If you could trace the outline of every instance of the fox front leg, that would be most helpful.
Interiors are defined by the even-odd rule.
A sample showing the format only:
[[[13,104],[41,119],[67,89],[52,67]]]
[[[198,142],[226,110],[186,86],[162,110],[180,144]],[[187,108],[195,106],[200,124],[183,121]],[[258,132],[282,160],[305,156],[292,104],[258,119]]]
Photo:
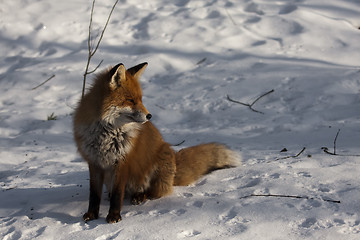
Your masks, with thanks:
[[[99,217],[99,211],[102,192],[102,188],[104,179],[104,175],[103,171],[96,168],[89,164],[90,180],[90,188],[89,205],[88,210],[83,216],[83,220],[86,222],[96,219]]]
[[[106,218],[107,223],[115,223],[120,221],[121,217],[120,213],[123,203],[123,201],[125,193],[125,189],[127,180],[128,172],[125,168],[121,169],[124,171],[118,171],[115,176],[115,179],[114,184],[112,187],[111,195],[110,200],[110,207],[109,212]]]

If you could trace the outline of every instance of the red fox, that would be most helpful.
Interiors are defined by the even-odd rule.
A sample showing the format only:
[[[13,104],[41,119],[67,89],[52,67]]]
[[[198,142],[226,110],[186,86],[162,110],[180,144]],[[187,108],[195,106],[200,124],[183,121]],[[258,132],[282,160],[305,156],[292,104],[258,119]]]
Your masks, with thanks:
[[[216,143],[209,143],[183,149],[176,153],[169,144],[165,142],[156,127],[149,121],[152,116],[142,103],[142,91],[139,79],[148,64],[143,63],[126,70],[123,64],[119,64],[98,74],[93,85],[81,100],[75,112],[74,119],[74,138],[81,156],[87,161],[90,175],[90,194],[88,211],[82,216],[85,222],[98,218],[103,184],[106,185],[110,198],[110,207],[106,219],[108,223],[114,223],[121,220],[120,211],[122,207],[125,192],[130,192],[132,204],[138,204],[147,199],[155,199],[170,194],[174,186],[187,185],[195,181],[201,176],[215,169],[238,166],[240,162],[240,156],[223,145]]]

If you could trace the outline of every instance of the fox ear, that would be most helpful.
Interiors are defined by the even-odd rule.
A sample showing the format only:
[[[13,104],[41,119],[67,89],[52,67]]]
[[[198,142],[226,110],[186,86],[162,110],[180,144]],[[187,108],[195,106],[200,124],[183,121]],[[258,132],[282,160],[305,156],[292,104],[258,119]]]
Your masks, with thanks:
[[[131,67],[131,68],[127,70],[136,80],[140,80],[139,79],[145,70],[146,66],[147,68],[148,63],[147,62],[143,62],[145,63],[142,63],[133,67]]]
[[[110,70],[111,79],[110,83],[110,87],[113,89],[114,89],[118,88],[121,84],[122,82],[126,80],[126,70],[123,64],[121,64],[121,63],[117,65]]]

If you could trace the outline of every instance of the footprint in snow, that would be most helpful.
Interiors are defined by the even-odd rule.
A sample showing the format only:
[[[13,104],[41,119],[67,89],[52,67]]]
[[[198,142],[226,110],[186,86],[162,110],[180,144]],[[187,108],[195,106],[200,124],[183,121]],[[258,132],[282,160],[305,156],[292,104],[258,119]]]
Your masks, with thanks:
[[[141,211],[130,211],[125,213],[124,212],[125,217],[129,217],[138,215],[144,213]]]
[[[183,7],[187,5],[190,1],[191,0],[176,0],[175,2],[174,0],[174,5],[178,6],[179,7]]]
[[[258,14],[259,15],[264,15],[264,12],[263,11],[259,9],[258,5],[255,3],[251,2],[251,3],[247,5],[244,9],[245,12],[254,13]]]
[[[311,228],[317,221],[317,219],[315,218],[308,218],[304,220],[299,226],[299,227],[304,228]]]
[[[4,234],[2,234],[4,237],[4,239],[19,239],[23,236],[22,235],[21,231],[16,231],[14,226],[10,227]]]
[[[195,202],[190,202],[185,205],[188,206],[193,206],[199,208],[201,208],[202,207],[204,203],[201,201],[193,201]]]
[[[297,10],[297,6],[295,5],[288,4],[290,5],[286,5],[281,8],[278,13],[281,14],[288,14],[296,10]]]
[[[301,177],[312,177],[310,173],[308,172],[298,172],[297,175]]]
[[[189,198],[193,197],[193,194],[191,193],[184,193],[180,195],[184,198]]]
[[[256,178],[252,180],[242,187],[242,188],[246,188],[253,187],[261,183],[261,179],[260,178]]]
[[[177,238],[179,239],[184,238],[197,236],[198,235],[202,233],[196,230],[184,230],[177,234]]]
[[[180,216],[186,213],[187,211],[184,209],[180,209],[176,210],[173,210],[169,213],[176,216]]]
[[[235,207],[233,207],[228,211],[227,211],[224,213],[219,215],[219,219],[224,221],[228,221],[236,217],[238,213],[238,212]]]
[[[169,210],[165,209],[161,210],[153,210],[148,212],[149,215],[152,216],[159,216],[165,214],[169,212]]]
[[[225,222],[225,224],[233,226],[236,225],[239,231],[242,232],[246,231],[247,230],[247,226],[244,225],[250,221],[246,219],[244,219],[240,216],[239,215],[239,211],[234,207],[228,211],[224,213],[219,215],[219,220],[223,222]]]
[[[7,217],[9,218],[2,218],[1,220],[2,224],[1,222],[0,226],[5,225],[5,226],[9,226],[13,224],[17,221],[15,218]]]
[[[310,210],[314,208],[317,208],[322,206],[322,203],[320,201],[313,199],[308,199],[308,201],[307,199],[303,205],[301,205],[301,210],[309,211]]]

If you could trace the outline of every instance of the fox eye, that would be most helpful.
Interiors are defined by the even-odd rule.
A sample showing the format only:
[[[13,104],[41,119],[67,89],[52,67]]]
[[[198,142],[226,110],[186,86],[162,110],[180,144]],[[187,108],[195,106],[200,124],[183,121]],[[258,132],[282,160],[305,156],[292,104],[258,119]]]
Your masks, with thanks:
[[[135,103],[134,99],[126,99],[127,101],[133,104],[135,104]]]

